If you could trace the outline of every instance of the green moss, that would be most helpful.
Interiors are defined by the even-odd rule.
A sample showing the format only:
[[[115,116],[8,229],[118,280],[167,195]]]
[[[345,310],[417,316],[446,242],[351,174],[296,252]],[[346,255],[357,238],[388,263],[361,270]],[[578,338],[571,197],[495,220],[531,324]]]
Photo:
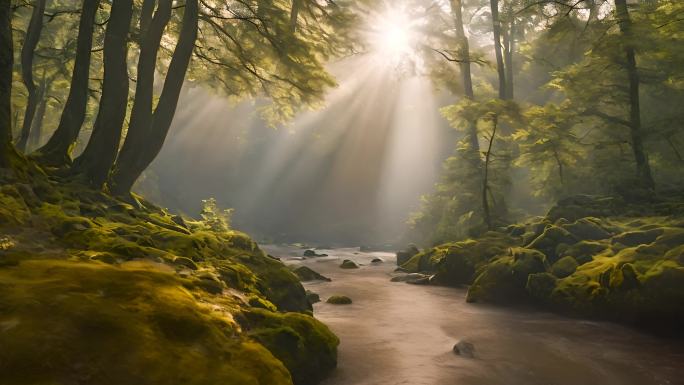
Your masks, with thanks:
[[[564,278],[574,273],[579,265],[577,261],[571,256],[565,256],[554,263],[551,269],[551,273],[555,276],[559,278]]]
[[[352,304],[352,299],[346,296],[342,295],[334,295],[330,297],[329,297],[326,302],[331,304],[340,305],[345,305]]]
[[[0,368],[4,382],[15,384],[58,383],[70,378],[87,378],[89,383],[106,384],[134,383],[139,384],[177,383],[192,384],[290,384],[290,376],[284,366],[268,351],[259,345],[248,341],[236,334],[239,329],[225,307],[222,313],[197,301],[194,293],[187,291],[173,274],[159,271],[152,265],[142,263],[128,264],[119,268],[101,264],[52,261],[26,261],[16,267],[0,269],[0,295],[3,299],[0,309],[0,322],[3,326],[0,336]]]
[[[543,233],[531,242],[527,247],[529,248],[538,250],[542,252],[546,255],[550,262],[555,262],[558,258],[557,249],[558,245],[563,244],[570,246],[578,242],[578,238],[565,229],[554,225],[551,225],[546,228]]]
[[[10,186],[2,186],[0,189],[0,225],[23,225],[29,220],[31,213],[29,208],[21,197],[18,191]]]
[[[245,314],[251,328],[249,335],[269,349],[289,370],[296,385],[309,385],[317,383],[336,367],[337,361],[336,349],[339,342],[337,338],[324,324],[312,317],[298,313],[276,313],[259,309],[254,309]]]

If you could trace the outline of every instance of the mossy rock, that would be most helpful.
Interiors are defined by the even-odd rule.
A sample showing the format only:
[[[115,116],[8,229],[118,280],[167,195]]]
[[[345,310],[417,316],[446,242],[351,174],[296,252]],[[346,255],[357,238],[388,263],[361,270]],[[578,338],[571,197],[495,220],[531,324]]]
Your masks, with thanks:
[[[344,260],[339,267],[343,269],[358,269],[359,267],[359,266],[356,262],[346,259],[348,260]]]
[[[312,269],[306,266],[300,266],[293,269],[294,273],[298,276],[300,280],[304,282],[309,281],[313,281],[317,280],[329,282],[331,281],[331,279],[322,275],[318,273]]]
[[[556,286],[557,278],[552,274],[544,272],[546,273],[540,273],[530,274],[528,277],[528,281],[525,287],[528,294],[533,298],[544,303],[548,302],[552,293]]]
[[[408,261],[414,256],[420,252],[416,245],[412,244],[409,244],[405,250],[399,251],[396,254],[396,262],[398,266],[400,266],[404,264]]]
[[[316,293],[308,290],[306,292],[306,297],[308,302],[312,305],[321,301],[319,294]]]
[[[529,244],[527,248],[538,250],[545,254],[550,261],[553,262],[559,258],[556,252],[558,245],[563,244],[571,246],[578,242],[578,239],[567,230],[561,227],[551,225],[546,228],[543,233]]]
[[[588,241],[581,241],[566,248],[560,255],[560,257],[568,256],[572,257],[576,260],[579,265],[592,261],[593,257],[603,252],[610,247],[608,244],[604,243]]]
[[[553,264],[551,268],[551,273],[555,276],[559,278],[564,278],[574,273],[579,265],[577,261],[571,256],[567,256],[560,259]]]
[[[627,232],[614,236],[611,241],[614,244],[621,244],[629,247],[644,244],[648,244],[652,243],[660,236],[664,233],[664,230],[659,228],[643,231],[633,231]]]
[[[249,384],[287,385],[292,383],[289,372],[279,359],[261,345],[240,336],[232,318],[198,301],[193,293],[184,288],[181,280],[172,274],[157,270],[153,265],[138,263],[117,267],[96,263],[52,261],[24,261],[17,267],[0,269],[0,290],[3,331],[0,335],[0,370],[3,374],[3,382],[10,384],[62,383],[67,379],[87,379],[88,383],[107,385],[134,384],[142,385],[183,383],[191,385],[218,384],[238,385]],[[226,302],[224,309],[229,310],[231,305]]]
[[[327,303],[337,305],[345,305],[352,304],[352,299],[346,296],[342,295],[333,295],[326,300]]]
[[[568,231],[578,239],[583,240],[603,240],[611,237],[611,233],[601,226],[601,220],[597,218],[582,218],[572,223],[561,226]]]
[[[275,357],[279,359],[287,368],[291,374],[295,385],[312,385],[318,383],[330,373],[337,365],[337,347],[340,341],[323,323],[310,316],[298,313],[276,313],[259,309],[253,309],[245,314],[250,326],[249,335],[257,341],[267,347]]]

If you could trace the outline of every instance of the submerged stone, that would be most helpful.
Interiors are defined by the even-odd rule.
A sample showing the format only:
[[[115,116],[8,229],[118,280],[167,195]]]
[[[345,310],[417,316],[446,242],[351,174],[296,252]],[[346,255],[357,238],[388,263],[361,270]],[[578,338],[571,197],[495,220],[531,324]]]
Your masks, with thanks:
[[[352,299],[346,296],[342,295],[334,295],[330,297],[329,297],[326,302],[330,304],[341,305],[353,304],[352,303]]]
[[[340,266],[340,268],[345,269],[355,269],[359,268],[359,265],[355,262],[351,260],[345,259]]]
[[[454,346],[452,350],[457,355],[468,358],[475,358],[475,346],[471,343],[466,341],[460,340]]]

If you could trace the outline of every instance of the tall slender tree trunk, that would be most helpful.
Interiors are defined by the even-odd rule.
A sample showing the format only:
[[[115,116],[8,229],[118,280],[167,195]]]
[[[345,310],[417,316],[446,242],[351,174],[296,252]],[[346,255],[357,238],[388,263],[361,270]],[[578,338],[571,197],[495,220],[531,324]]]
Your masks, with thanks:
[[[290,16],[290,31],[293,35],[296,32],[298,19],[299,14],[301,6],[301,1],[304,1],[302,0],[292,0],[292,6]]]
[[[70,162],[70,150],[77,139],[85,119],[88,97],[89,74],[95,18],[101,0],[83,0],[77,40],[76,54],[69,93],[60,120],[58,127],[45,145],[38,150],[37,158],[46,163],[53,165],[62,165]]]
[[[165,28],[171,18],[172,0],[160,0],[159,6],[149,26],[146,30],[146,34],[142,37],[140,54],[138,64],[138,75],[134,102],[127,134],[123,145],[116,162],[108,184],[111,192],[117,195],[124,195],[129,192],[133,182],[124,181],[126,173],[122,170],[122,166],[134,164],[139,156],[138,152],[144,149],[145,142],[150,134],[153,115],[153,106],[155,69],[158,52]]]
[[[44,69],[43,71],[41,82],[37,93],[39,100],[33,121],[27,145],[27,150],[35,149],[39,145],[42,134],[42,127],[47,107],[48,81]]]
[[[20,150],[25,152],[29,137],[32,124],[39,98],[37,91],[37,86],[34,81],[33,74],[33,63],[35,50],[39,41],[43,26],[43,17],[47,0],[37,0],[34,4],[32,13],[23,46],[22,45],[21,56],[22,80],[27,90],[28,94],[27,103],[21,132],[17,142],[17,146]]]
[[[10,167],[13,148],[11,141],[12,135],[11,129],[12,125],[11,110],[11,97],[12,81],[13,59],[13,44],[11,22],[11,0],[0,0],[0,167],[5,168]]]
[[[454,18],[456,37],[459,51],[458,55],[461,60],[459,66],[463,84],[465,97],[471,100],[475,99],[472,81],[471,66],[469,50],[469,42],[465,32],[462,10],[463,8],[462,0],[451,0],[450,4]],[[474,122],[468,122],[468,134],[470,147],[474,152],[479,154],[479,144],[477,128],[477,124]]]
[[[502,52],[501,35],[501,25],[499,17],[499,0],[490,0],[491,11],[492,17],[493,33],[494,47],[496,59],[499,84],[499,99],[506,99],[507,95],[506,86],[505,66]]]
[[[635,49],[631,40],[634,38],[632,31],[632,25],[626,0],[615,0],[616,13],[621,32],[625,38],[624,48],[626,59],[626,70],[628,74],[629,82],[630,118],[630,130],[632,147],[636,164],[636,174],[637,178],[642,185],[651,190],[655,188],[655,183],[652,176],[647,154],[644,148],[641,122],[640,107],[640,97],[639,93],[640,83],[639,73],[637,67]]]
[[[99,109],[91,136],[83,153],[76,159],[72,168],[73,173],[82,175],[90,185],[96,188],[102,187],[108,175],[117,154],[128,102],[129,81],[127,67],[128,36],[130,28],[133,10],[133,0],[117,0],[113,2],[104,40],[104,76],[102,94],[99,105]]]
[[[515,48],[515,36],[516,26],[512,8],[508,13],[509,20],[508,24],[509,28],[504,32],[504,62],[506,73],[505,80],[506,78],[506,99],[512,100],[514,98],[513,69],[513,55]]]
[[[161,151],[173,119],[184,80],[193,52],[198,30],[198,0],[187,0],[184,10],[183,23],[178,42],[172,57],[159,101],[153,115],[149,131],[144,140],[137,143],[131,143],[132,149],[126,151],[132,156],[121,157],[117,162],[114,173],[110,179],[110,189],[114,194],[121,195],[129,193],[134,183]]]

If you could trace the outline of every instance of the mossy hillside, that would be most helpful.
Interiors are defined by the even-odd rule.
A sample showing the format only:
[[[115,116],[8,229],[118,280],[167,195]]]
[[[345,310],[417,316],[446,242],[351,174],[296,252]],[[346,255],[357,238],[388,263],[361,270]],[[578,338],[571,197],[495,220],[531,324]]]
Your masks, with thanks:
[[[292,384],[311,384],[335,366],[336,337],[311,316],[311,306],[297,277],[280,262],[265,255],[249,237],[236,231],[214,231],[201,222],[175,216],[140,199],[135,202],[123,202],[98,191],[89,190],[78,184],[34,173],[30,184],[15,180],[5,181],[0,192],[0,238],[3,246],[0,251],[0,343],[3,347],[0,372],[16,375],[10,383],[59,383],[84,382],[106,384],[134,383],[141,384]],[[282,351],[262,342],[251,332],[257,328],[249,314],[257,309],[272,316],[275,321],[258,326],[260,334],[276,333],[296,320],[296,329],[314,329],[295,350]],[[322,374],[301,376],[305,372]],[[288,366],[295,359],[298,366]]]
[[[570,208],[561,205],[551,210],[547,217],[537,218],[499,230],[498,236],[491,232],[478,239],[462,241],[438,246],[416,256],[403,266],[413,271],[436,271],[442,279],[433,282],[450,285],[471,284],[467,297],[471,302],[491,302],[507,304],[532,301],[557,311],[580,316],[606,318],[622,322],[675,332],[684,319],[684,212],[676,201],[658,201],[644,207],[627,207],[621,210],[614,199],[598,198],[586,210],[577,207],[590,198],[567,199]],[[605,214],[603,217],[578,217],[577,213]],[[558,214],[566,211],[574,213],[569,220]],[[617,215],[622,212],[629,215]]]

